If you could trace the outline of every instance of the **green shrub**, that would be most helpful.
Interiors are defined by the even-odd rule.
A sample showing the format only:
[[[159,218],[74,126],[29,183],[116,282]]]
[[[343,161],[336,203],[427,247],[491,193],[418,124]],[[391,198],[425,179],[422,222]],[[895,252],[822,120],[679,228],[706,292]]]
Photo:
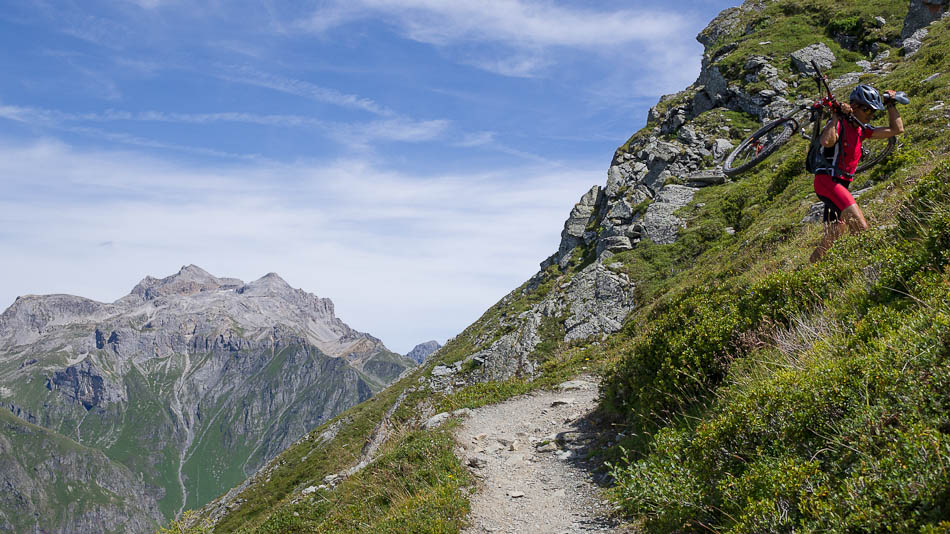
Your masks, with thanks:
[[[950,361],[950,295],[947,252],[950,239],[950,164],[941,164],[915,184],[891,230],[845,241],[825,262],[801,270],[769,273],[745,288],[695,288],[654,309],[645,330],[607,377],[607,403],[631,421],[647,420],[652,426],[639,424],[645,445],[611,464],[617,502],[649,532],[880,532],[943,532],[948,528],[945,518],[950,514]],[[817,329],[813,342],[784,358],[769,344],[771,333],[794,327],[795,318],[811,313],[813,324],[822,321],[841,325]],[[734,368],[741,368],[746,378],[729,379]],[[735,367],[736,357],[751,363]]]

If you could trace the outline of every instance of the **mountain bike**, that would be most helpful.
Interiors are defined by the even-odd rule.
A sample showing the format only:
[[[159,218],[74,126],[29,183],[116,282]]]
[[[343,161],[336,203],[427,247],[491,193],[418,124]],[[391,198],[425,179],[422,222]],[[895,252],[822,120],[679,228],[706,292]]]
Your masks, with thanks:
[[[827,82],[827,79],[813,59],[812,64],[815,71],[814,78],[818,86],[819,95],[827,93],[814,102],[802,104],[788,114],[762,127],[740,143],[727,157],[723,164],[723,173],[728,176],[734,176],[750,169],[765,159],[789,140],[797,130],[804,139],[818,138],[826,110],[841,111],[840,104],[835,98]],[[855,173],[860,173],[887,158],[895,150],[897,142],[895,136],[885,139],[867,139],[862,142],[862,155]],[[812,134],[808,134],[797,118],[806,110],[809,115],[807,121],[812,123]],[[862,123],[852,114],[848,114],[845,118],[854,124],[863,128],[871,128],[866,124]],[[901,103],[908,103],[905,93],[897,93],[895,100]],[[885,104],[890,96],[885,95]]]

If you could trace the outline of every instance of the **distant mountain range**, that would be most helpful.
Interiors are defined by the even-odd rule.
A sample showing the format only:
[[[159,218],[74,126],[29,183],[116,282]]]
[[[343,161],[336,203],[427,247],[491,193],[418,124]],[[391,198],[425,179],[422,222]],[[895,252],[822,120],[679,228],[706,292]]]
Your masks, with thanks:
[[[147,532],[185,508],[197,508],[243,480],[309,430],[381,390],[416,362],[389,350],[376,337],[353,330],[334,315],[333,301],[293,288],[273,272],[249,284],[233,278],[218,278],[191,264],[165,279],[146,277],[127,296],[108,304],[70,295],[23,296],[0,316],[0,402],[6,409],[0,419],[0,483],[0,507],[0,532]]]
[[[432,340],[417,345],[405,356],[410,359],[421,365],[431,354],[433,354],[443,346],[436,341]]]

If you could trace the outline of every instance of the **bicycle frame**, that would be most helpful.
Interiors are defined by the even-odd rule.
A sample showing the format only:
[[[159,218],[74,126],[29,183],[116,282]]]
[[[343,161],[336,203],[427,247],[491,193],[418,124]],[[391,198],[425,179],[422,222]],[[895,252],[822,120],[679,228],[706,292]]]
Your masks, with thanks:
[[[837,100],[819,66],[813,61],[814,74],[813,78],[818,86],[819,98],[813,102],[800,104],[794,107],[790,113],[765,125],[740,143],[724,160],[722,169],[725,176],[734,176],[752,168],[783,144],[797,131],[806,139],[813,139],[820,135],[825,110],[828,110],[858,127],[874,129],[856,118],[853,113],[844,113],[841,105]],[[896,143],[890,138],[885,149],[867,149],[862,145],[862,157],[876,153],[867,163],[862,163],[856,172],[860,172],[878,162],[893,150]],[[796,119],[806,110],[809,114],[807,121],[813,123],[813,131],[810,136],[801,125],[806,119]]]

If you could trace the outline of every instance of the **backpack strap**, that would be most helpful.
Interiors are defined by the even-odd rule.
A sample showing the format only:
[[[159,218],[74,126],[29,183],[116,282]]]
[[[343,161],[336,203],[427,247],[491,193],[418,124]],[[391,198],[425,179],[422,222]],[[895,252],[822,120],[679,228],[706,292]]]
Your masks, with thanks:
[[[838,138],[835,145],[835,155],[828,161],[826,157],[827,165],[826,169],[821,169],[829,171],[825,173],[835,178],[843,176],[849,179],[853,179],[853,174],[847,173],[840,169],[839,163],[844,153],[844,126],[839,118],[838,125]],[[862,133],[859,129],[858,136]]]

